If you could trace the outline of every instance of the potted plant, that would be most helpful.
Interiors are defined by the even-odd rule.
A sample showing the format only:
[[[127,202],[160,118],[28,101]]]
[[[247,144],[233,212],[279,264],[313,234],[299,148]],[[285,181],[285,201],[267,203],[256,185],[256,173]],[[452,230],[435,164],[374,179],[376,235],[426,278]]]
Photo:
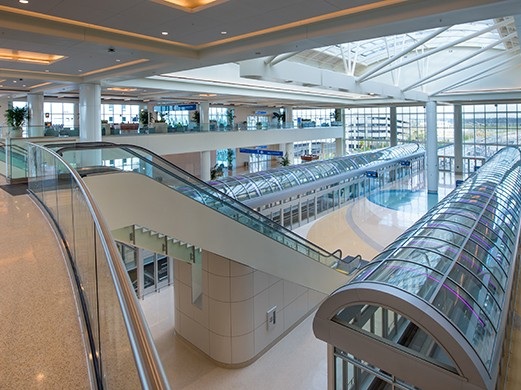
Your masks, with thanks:
[[[149,114],[147,109],[142,109],[139,114],[139,121],[142,126],[143,124],[143,127],[148,127],[149,119]]]
[[[29,114],[27,106],[22,107],[14,107],[7,109],[5,113],[5,117],[7,122],[7,125],[11,127],[9,135],[13,137],[21,137],[23,130],[22,128],[25,123],[25,121],[29,118]]]
[[[288,155],[287,153],[282,157],[281,157],[279,162],[281,166],[289,166],[290,164],[290,160]]]

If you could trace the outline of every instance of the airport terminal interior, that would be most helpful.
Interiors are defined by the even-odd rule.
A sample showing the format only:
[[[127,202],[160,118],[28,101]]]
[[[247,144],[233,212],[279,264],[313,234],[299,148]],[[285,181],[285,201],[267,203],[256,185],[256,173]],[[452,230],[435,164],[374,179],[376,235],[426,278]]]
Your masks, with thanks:
[[[521,343],[519,273],[521,218],[521,4],[518,0],[416,0],[290,0],[154,0],[62,1],[0,0],[0,357],[0,389],[342,389],[520,389]]]

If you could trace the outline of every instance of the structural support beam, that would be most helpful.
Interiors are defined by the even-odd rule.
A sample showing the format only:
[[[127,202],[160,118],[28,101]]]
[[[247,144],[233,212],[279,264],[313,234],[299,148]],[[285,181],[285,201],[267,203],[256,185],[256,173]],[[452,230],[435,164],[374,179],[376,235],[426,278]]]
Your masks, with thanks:
[[[389,58],[385,61],[370,71],[361,76],[358,81],[361,82],[366,80],[385,67],[390,64],[401,58],[417,48],[423,45],[427,42],[443,32],[449,29],[450,26],[442,28],[437,30],[433,33],[404,50],[395,56]]]
[[[397,124],[397,110],[396,106],[391,106],[390,109],[390,146],[395,146],[398,144],[397,133],[398,135]]]
[[[454,105],[454,157],[455,161],[454,165],[455,175],[463,175],[463,146],[462,142],[463,138],[462,131],[463,133],[462,122],[462,105]]]
[[[426,156],[427,178],[427,183],[428,193],[437,194],[438,190],[439,173],[438,160],[437,135],[437,111],[436,102],[432,101],[426,102],[426,119],[427,129]]]

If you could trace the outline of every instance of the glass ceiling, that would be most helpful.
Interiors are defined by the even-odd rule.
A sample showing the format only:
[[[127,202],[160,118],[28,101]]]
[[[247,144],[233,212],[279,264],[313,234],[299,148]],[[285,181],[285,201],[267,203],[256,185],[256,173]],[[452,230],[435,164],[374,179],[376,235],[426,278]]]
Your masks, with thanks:
[[[508,289],[513,277],[518,233],[520,229],[521,189],[521,155],[518,148],[504,148],[494,156],[474,175],[442,201],[380,254],[351,281],[350,286],[363,282],[386,284],[409,293],[421,299],[443,314],[466,339],[490,372],[503,342],[500,338],[504,324],[500,322],[507,317],[501,314],[508,309],[509,302]]]
[[[414,143],[410,143],[369,152],[350,155],[322,161],[316,161],[259,172],[225,177],[208,183],[214,187],[237,200],[243,201],[283,190],[343,173],[384,161],[407,156],[417,152],[421,146]]]
[[[341,44],[312,49],[296,54],[291,60],[323,68],[339,71],[345,71],[344,59],[354,65],[352,74],[358,76],[372,66],[412,48],[408,55],[417,54],[446,46],[448,51],[455,47],[463,47],[475,49],[480,49],[492,44],[497,43],[492,49],[502,51],[519,49],[519,39],[516,33],[514,17],[487,20],[451,26],[447,29],[432,29]],[[427,40],[417,47],[414,46],[423,40]],[[500,42],[510,34],[512,35],[502,42]],[[434,35],[436,31],[440,31],[438,35]]]

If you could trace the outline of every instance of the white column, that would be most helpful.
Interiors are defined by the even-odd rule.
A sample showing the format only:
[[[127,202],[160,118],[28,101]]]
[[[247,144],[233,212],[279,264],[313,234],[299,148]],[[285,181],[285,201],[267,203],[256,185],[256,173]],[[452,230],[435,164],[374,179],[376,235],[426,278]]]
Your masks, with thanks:
[[[211,161],[210,155],[211,155],[210,151],[202,151],[201,154],[201,166],[200,170],[201,180],[205,181],[209,181],[211,178],[211,173],[210,175],[211,167]]]
[[[395,106],[391,106],[393,107],[390,107],[390,146],[395,146],[398,144],[397,139],[397,132],[398,134],[397,125],[397,110]]]
[[[455,168],[455,174],[460,176],[463,172],[463,150],[462,117],[462,105],[454,105],[454,146]]]
[[[28,128],[27,128],[29,137],[39,137],[44,136],[45,131],[44,120],[44,93],[30,93],[27,95],[28,111],[29,113]]]
[[[283,150],[287,156],[290,162],[290,164],[293,164],[294,162],[294,143],[292,142],[290,142],[285,144],[285,150]]]
[[[293,127],[293,107],[284,107],[285,119],[284,127]]]
[[[79,119],[80,141],[90,141],[92,142],[101,141],[101,88],[99,84],[81,84],[79,90],[80,91],[79,98]]]
[[[77,102],[75,102],[73,106],[73,111],[74,115],[73,120],[73,125],[75,129],[79,129],[79,103]]]
[[[199,103],[200,113],[200,122],[201,130],[209,131],[209,102],[201,102]]]
[[[345,139],[343,138],[336,138],[335,141],[335,157],[340,157],[344,156],[345,152]]]
[[[430,100],[426,105],[426,120],[427,128],[426,157],[427,179],[427,187],[429,193],[438,193],[439,170],[438,165],[437,140],[437,116],[436,103]]]
[[[9,98],[5,96],[4,97],[0,97],[0,136],[3,137],[7,137],[7,133],[8,131],[7,126],[7,122],[5,118],[4,114],[7,109],[11,107]]]

